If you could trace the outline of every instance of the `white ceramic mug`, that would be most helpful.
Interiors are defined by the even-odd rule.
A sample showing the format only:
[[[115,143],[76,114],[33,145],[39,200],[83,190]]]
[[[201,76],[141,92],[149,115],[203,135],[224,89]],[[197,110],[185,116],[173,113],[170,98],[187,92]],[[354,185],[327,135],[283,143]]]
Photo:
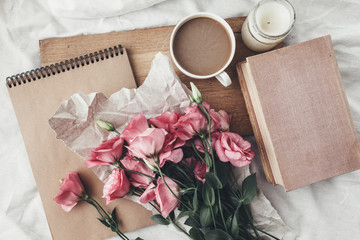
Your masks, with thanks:
[[[180,70],[182,72],[186,75],[192,78],[199,79],[205,79],[213,77],[216,77],[220,82],[222,84],[226,87],[231,84],[231,80],[227,73],[224,71],[228,66],[231,62],[234,56],[236,45],[234,33],[228,23],[222,18],[212,13],[206,12],[199,12],[188,16],[182,19],[175,27],[172,33],[170,40],[170,52],[173,60],[175,64]],[[209,75],[198,75],[191,73],[183,68],[178,62],[174,56],[173,45],[174,38],[177,32],[181,27],[185,23],[195,18],[199,18],[200,17],[206,17],[214,20],[222,25],[227,32],[231,42],[231,52],[228,60],[221,69],[214,73]]]

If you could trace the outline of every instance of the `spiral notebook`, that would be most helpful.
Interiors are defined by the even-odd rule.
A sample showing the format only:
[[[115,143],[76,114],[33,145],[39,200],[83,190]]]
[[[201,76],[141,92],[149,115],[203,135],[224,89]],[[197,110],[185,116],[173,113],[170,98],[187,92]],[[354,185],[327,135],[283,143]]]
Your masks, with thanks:
[[[6,83],[23,137],[30,162],[52,235],[54,239],[103,239],[112,236],[111,232],[98,222],[96,210],[85,203],[81,203],[70,212],[66,213],[52,200],[59,190],[59,179],[64,178],[69,171],[78,171],[86,184],[87,192],[101,202],[104,207],[106,202],[101,199],[103,183],[95,175],[91,170],[86,168],[82,159],[65,147],[62,141],[55,138],[55,134],[48,124],[48,119],[54,114],[61,102],[67,99],[73,94],[81,91],[85,93],[102,92],[107,96],[123,87],[130,88],[137,87],[134,78],[126,51],[120,45],[48,66],[12,76],[7,78]],[[131,231],[151,224],[150,213],[141,206],[127,200],[119,200],[106,208],[110,210],[116,205],[118,210],[118,216],[121,221],[120,228],[124,231]]]

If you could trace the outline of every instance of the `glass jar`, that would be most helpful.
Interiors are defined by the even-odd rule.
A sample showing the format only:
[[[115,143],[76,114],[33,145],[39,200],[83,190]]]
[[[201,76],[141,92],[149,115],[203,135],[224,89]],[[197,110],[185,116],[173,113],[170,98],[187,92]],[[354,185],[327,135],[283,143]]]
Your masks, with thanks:
[[[292,5],[286,0],[262,0],[249,14],[243,24],[241,32],[243,41],[248,48],[257,52],[263,52],[271,49],[284,40],[284,39],[292,30],[295,24],[296,14]]]

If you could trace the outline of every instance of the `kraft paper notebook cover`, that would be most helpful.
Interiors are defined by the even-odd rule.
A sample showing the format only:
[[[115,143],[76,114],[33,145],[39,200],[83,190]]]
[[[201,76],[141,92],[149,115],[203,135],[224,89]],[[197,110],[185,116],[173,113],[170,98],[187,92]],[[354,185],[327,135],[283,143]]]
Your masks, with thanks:
[[[264,168],[265,174],[269,182],[282,185],[288,191],[355,170],[360,169],[360,144],[352,118],[342,82],[330,36],[326,36],[292,46],[247,58],[245,62],[238,64],[237,68],[240,83],[245,99]]]
[[[53,200],[59,190],[59,179],[64,178],[69,171],[78,171],[81,177],[86,183],[87,192],[105,206],[105,200],[101,199],[103,183],[99,180],[91,170],[85,167],[84,160],[66,148],[62,141],[55,138],[55,134],[48,124],[48,120],[56,111],[61,102],[67,99],[73,94],[81,91],[87,94],[93,92],[103,92],[107,97],[124,87],[133,89],[136,85],[126,51],[120,46],[107,49],[77,58],[7,78],[8,89],[22,134],[39,192],[53,238],[65,240],[74,239],[103,239],[115,235],[96,220],[97,212],[89,204],[81,203],[66,214]],[[150,218],[151,214],[139,205],[127,200],[118,200],[105,208],[111,210],[117,205],[120,228],[124,231],[131,231],[152,224]]]

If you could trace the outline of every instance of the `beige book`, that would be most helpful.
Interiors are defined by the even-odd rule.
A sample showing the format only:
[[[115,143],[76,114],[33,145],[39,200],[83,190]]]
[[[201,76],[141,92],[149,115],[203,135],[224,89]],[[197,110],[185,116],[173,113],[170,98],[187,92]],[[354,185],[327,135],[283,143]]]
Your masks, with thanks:
[[[355,170],[360,169],[360,144],[352,118],[342,82],[330,36],[325,36],[302,43],[247,58],[245,62],[238,64],[237,69],[241,88],[244,95],[263,165],[266,177],[269,182],[282,185],[288,191]]]
[[[96,240],[103,239],[115,235],[97,220],[98,214],[92,206],[83,202],[79,204],[68,213],[64,212],[59,205],[53,201],[59,190],[59,179],[64,178],[69,171],[78,171],[81,177],[86,183],[86,191],[105,207],[105,200],[101,199],[103,184],[90,169],[85,168],[84,160],[67,148],[61,140],[56,139],[54,131],[50,128],[48,120],[56,111],[61,103],[75,93],[82,92],[88,94],[92,92],[102,92],[108,97],[114,92],[119,90],[123,87],[130,88],[137,87],[134,78],[129,62],[126,50],[120,46],[111,48],[35,70],[7,78],[7,86],[22,134],[28,155],[53,239],[60,240],[79,239]],[[150,219],[151,213],[139,205],[128,200],[120,199],[105,208],[110,211],[116,206],[121,229],[126,232],[152,224]]]

